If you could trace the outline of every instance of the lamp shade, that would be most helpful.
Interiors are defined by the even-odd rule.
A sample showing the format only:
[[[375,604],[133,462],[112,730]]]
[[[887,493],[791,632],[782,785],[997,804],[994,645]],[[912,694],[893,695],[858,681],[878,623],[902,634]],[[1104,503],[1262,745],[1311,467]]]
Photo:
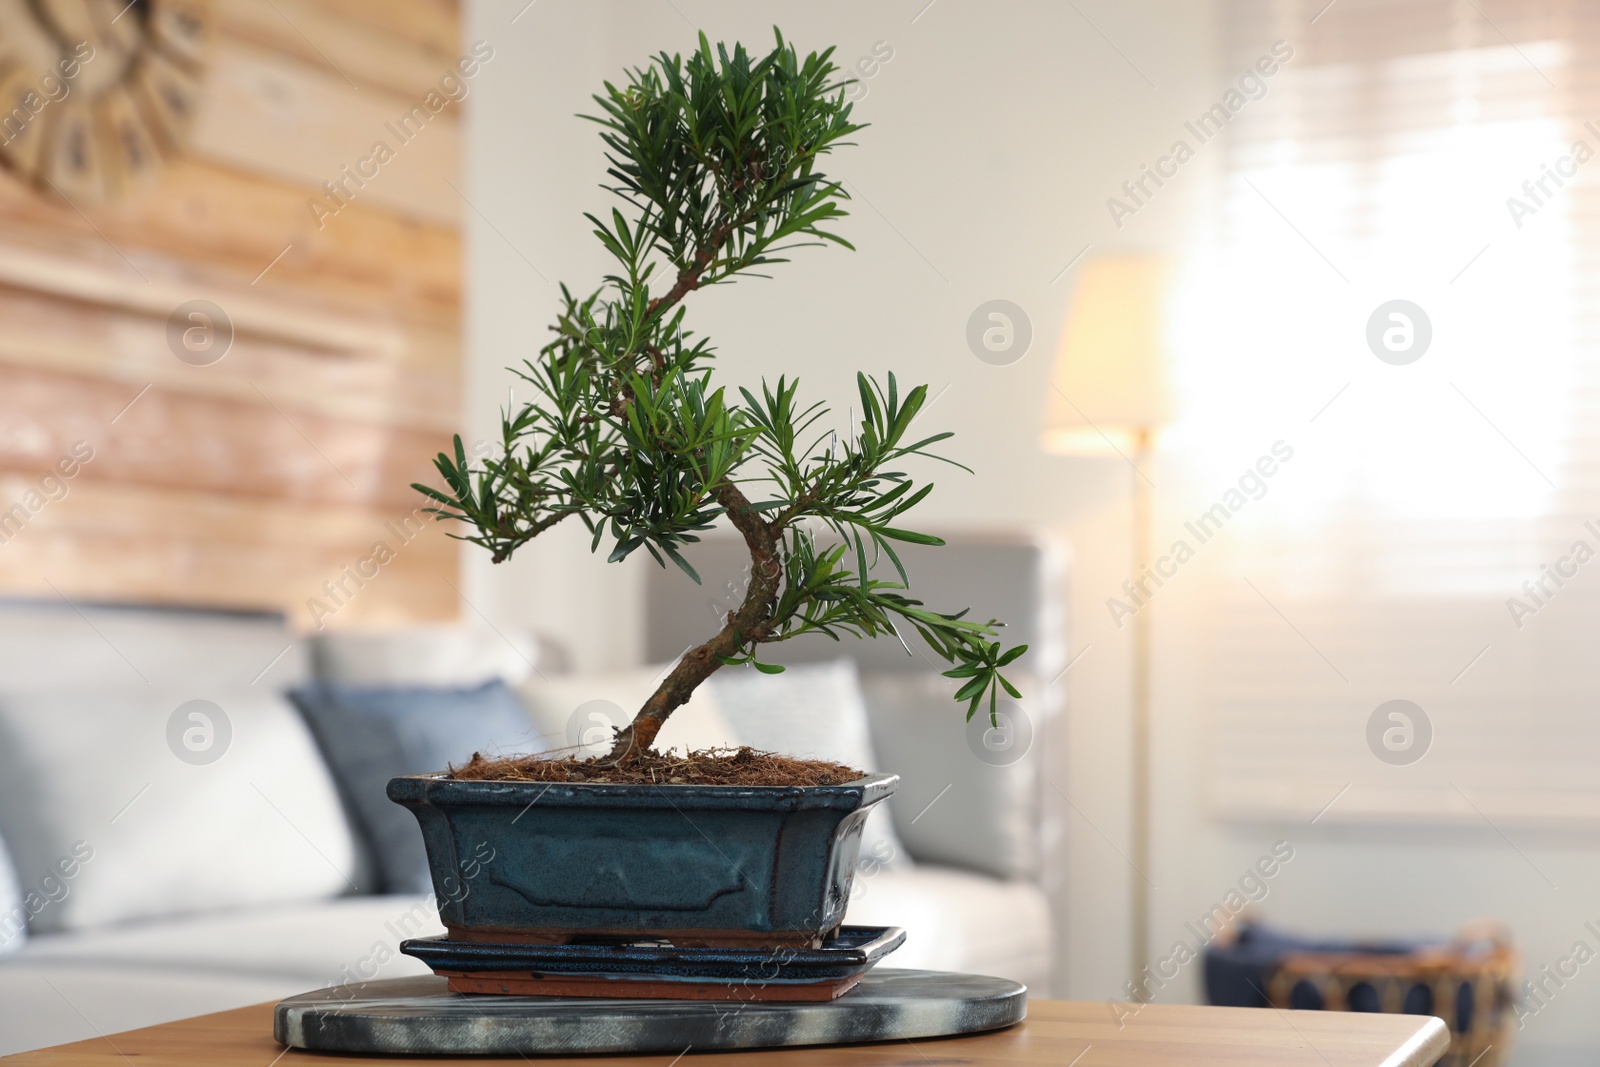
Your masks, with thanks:
[[[1170,418],[1165,339],[1166,263],[1162,257],[1148,254],[1121,253],[1092,258],[1079,271],[1051,380],[1042,445],[1049,452],[1084,455],[1112,454],[1133,449]]]

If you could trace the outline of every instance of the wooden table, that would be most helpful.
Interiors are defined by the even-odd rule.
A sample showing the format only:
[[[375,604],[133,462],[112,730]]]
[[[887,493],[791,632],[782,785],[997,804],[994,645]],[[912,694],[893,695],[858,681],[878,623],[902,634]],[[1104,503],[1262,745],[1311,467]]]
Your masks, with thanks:
[[[1118,1026],[1104,1003],[1031,1000],[1027,1020],[1011,1029],[972,1036],[854,1046],[711,1053],[713,1067],[921,1067],[950,1064],[1071,1067],[1431,1067],[1448,1047],[1448,1033],[1442,1021],[1434,1017],[1148,1005]],[[315,1054],[286,1050],[271,1037],[273,1004],[264,1004],[1,1058],[6,1067],[288,1067],[309,1063],[338,1067],[380,1064],[390,1067],[416,1062],[482,1065],[483,1059],[421,1060]],[[626,1064],[667,1065],[676,1062],[671,1055],[512,1060],[552,1067],[602,1067]]]

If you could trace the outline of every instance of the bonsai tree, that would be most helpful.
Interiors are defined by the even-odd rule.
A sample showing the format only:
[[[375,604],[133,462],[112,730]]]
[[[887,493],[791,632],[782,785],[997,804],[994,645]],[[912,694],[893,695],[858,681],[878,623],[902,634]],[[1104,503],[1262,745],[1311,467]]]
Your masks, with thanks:
[[[497,563],[557,523],[576,518],[614,563],[642,550],[700,580],[680,550],[724,517],[742,536],[751,561],[744,597],[715,634],[683,656],[616,738],[609,762],[628,765],[645,756],[666,719],[719,667],[744,663],[771,674],[784,668],[759,660],[763,646],[811,634],[900,637],[908,626],[949,663],[969,720],[986,698],[992,720],[999,689],[1020,696],[1000,671],[1025,651],[994,640],[1000,623],[933,611],[911,596],[895,543],[940,545],[941,539],[902,527],[902,516],[930,494],[898,467],[952,435],[911,433],[928,391],[858,374],[860,426],[844,437],[822,427],[829,410],[799,399],[799,380],[785,376],[735,398],[713,384],[711,344],[686,328],[684,300],[697,290],[761,271],[803,244],[850,244],[831,230],[849,194],[817,168],[822,159],[857,130],[829,49],[802,59],[778,32],[774,49],[757,59],[742,46],[712,48],[704,35],[688,59],[664,53],[596,96],[612,191],[625,203],[607,218],[586,215],[617,268],[581,299],[563,286],[554,340],[514,373],[534,389],[535,399],[502,413],[502,454],[469,464],[460,438],[435,460],[445,489],[416,485],[437,517],[471,527],[459,537],[488,549]]]

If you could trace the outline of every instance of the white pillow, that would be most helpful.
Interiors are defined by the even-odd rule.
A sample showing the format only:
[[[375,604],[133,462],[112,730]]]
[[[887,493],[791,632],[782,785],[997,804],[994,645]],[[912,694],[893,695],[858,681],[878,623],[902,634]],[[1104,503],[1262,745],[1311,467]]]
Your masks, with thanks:
[[[708,683],[741,744],[789,756],[835,761],[868,772],[893,769],[880,767],[872,744],[866,708],[855,663],[844,659],[831,662],[788,667],[782,674],[768,675],[749,667],[720,669]],[[860,863],[892,867],[912,864],[896,835],[889,810],[892,798],[879,804],[868,816],[860,847]]]
[[[371,631],[329,631],[315,637],[314,658],[318,677],[324,681],[361,685],[472,687],[498,678],[515,687],[533,674],[540,661],[539,643],[527,632],[444,624]]]
[[[1015,724],[1019,716],[1028,717],[1027,747],[1015,761],[992,763],[978,757],[988,726],[988,705],[984,703],[972,720],[964,720],[966,705],[951,698],[961,683],[930,672],[869,676],[863,685],[876,747],[902,776],[897,797],[897,832],[920,861],[963,867],[1004,879],[1038,879],[1042,864],[1041,761],[1045,746],[1036,731],[1043,725],[1027,715],[1040,707],[1034,677],[1021,671],[1011,677],[1025,697],[1020,703],[1001,697],[998,710]]]
[[[624,727],[663,680],[672,665],[666,664],[606,673],[529,678],[519,689],[546,750],[570,751],[582,757],[602,755],[611,749],[614,727]],[[739,738],[719,709],[716,697],[707,685],[700,685],[686,704],[673,711],[659,734],[655,747],[662,750],[685,751],[740,744]]]
[[[21,948],[27,933],[27,910],[16,872],[4,841],[0,838],[0,957]]]
[[[29,884],[83,853],[60,893],[30,919],[33,933],[90,928],[140,918],[331,897],[356,888],[358,851],[333,783],[301,717],[285,699],[267,690],[204,693],[142,687],[0,695],[0,833]]]

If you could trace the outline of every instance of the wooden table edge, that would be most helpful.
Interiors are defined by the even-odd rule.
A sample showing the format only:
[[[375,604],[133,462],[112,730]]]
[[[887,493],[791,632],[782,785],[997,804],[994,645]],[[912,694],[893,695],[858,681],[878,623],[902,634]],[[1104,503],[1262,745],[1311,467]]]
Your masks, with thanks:
[[[331,1064],[487,1064],[512,1057],[444,1057],[310,1052],[284,1047],[272,1035],[275,1000],[0,1057],[6,1067],[126,1067],[134,1056],[152,1067],[268,1067],[292,1051],[302,1063],[313,1057]],[[1056,1047],[1064,1042],[1075,1050],[1086,1037],[1053,1037],[1043,1032],[1064,1025],[1095,1026],[1089,1015],[1106,1011],[1103,1003],[1059,1000],[1031,1000],[1027,1019],[1011,1027],[966,1035],[915,1039],[918,1047],[945,1046],[941,1052],[959,1053],[968,1064],[1003,1063],[1016,1067],[1035,1062],[1057,1064]],[[1185,1013],[1208,1012],[1211,1020],[1246,1012],[1276,1017],[1284,1025],[1315,1051],[1318,1047],[1294,1022],[1314,1018],[1322,1025],[1306,1027],[1315,1033],[1335,1021],[1412,1019],[1417,1025],[1409,1036],[1393,1035],[1401,1044],[1380,1060],[1362,1058],[1363,1067],[1432,1067],[1449,1049],[1451,1033],[1439,1017],[1295,1011],[1150,1004],[1140,1009],[1150,1023],[1182,1026]],[[830,1063],[844,1063],[853,1049],[872,1050],[894,1041],[835,1046],[800,1046],[715,1052],[725,1067],[738,1067],[756,1056],[770,1056],[775,1062],[804,1063],[806,1055],[826,1054]],[[631,1056],[598,1055],[522,1057],[523,1061],[553,1067],[576,1063],[597,1067],[625,1063],[665,1062],[671,1054],[641,1053]],[[1225,1064],[1241,1046],[1221,1045],[1213,1062]],[[1009,1035],[1030,1048],[1018,1059],[1016,1048],[1001,1051]],[[1350,1050],[1331,1050],[1340,1061],[1349,1062]],[[1092,1043],[1106,1042],[1107,1034],[1095,1034]],[[864,1064],[873,1062],[869,1051],[859,1061]],[[992,1042],[998,1055],[985,1055]]]
[[[1450,1032],[1444,1020],[1436,1016],[1418,1017],[1424,1023],[1409,1041],[1387,1059],[1380,1067],[1432,1067],[1449,1049],[1451,1038]]]

